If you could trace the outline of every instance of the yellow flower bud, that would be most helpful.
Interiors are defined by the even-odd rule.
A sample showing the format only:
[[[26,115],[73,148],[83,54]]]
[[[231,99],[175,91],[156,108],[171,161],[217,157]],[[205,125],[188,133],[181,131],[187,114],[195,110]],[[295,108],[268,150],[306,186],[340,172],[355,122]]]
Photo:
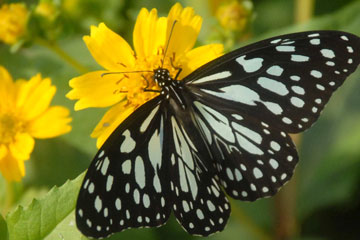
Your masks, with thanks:
[[[252,7],[252,2],[246,0],[240,1],[235,0],[230,2],[226,2],[219,7],[216,11],[216,16],[222,26],[226,29],[228,29],[232,31],[242,31],[247,25],[251,16],[253,5]]]
[[[49,21],[53,21],[56,17],[56,8],[52,2],[49,2],[43,1],[39,3],[35,9],[35,13],[49,20]]]

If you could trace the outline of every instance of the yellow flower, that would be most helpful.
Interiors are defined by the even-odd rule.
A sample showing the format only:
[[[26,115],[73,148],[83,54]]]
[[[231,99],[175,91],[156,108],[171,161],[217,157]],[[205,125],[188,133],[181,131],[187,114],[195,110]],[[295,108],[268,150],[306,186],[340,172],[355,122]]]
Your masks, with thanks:
[[[249,22],[252,12],[252,10],[253,6],[251,1],[245,0],[234,0],[232,1],[227,1],[217,8],[216,9],[216,16],[222,26],[223,27],[232,31],[243,31]]]
[[[97,147],[100,147],[117,126],[137,108],[157,95],[157,93],[144,91],[148,83],[148,89],[159,89],[152,77],[153,73],[134,73],[101,75],[110,72],[151,71],[162,66],[162,60],[164,59],[163,67],[169,70],[173,79],[178,71],[176,68],[183,68],[178,80],[180,80],[197,68],[222,54],[223,48],[222,44],[211,44],[199,47],[193,49],[202,24],[202,18],[194,13],[194,9],[189,7],[183,9],[181,5],[177,3],[171,9],[167,17],[158,17],[156,9],[149,10],[142,8],[137,18],[133,34],[134,51],[125,40],[101,23],[98,27],[92,26],[90,36],[85,36],[84,40],[93,57],[105,70],[88,73],[70,80],[70,85],[73,89],[67,94],[68,99],[78,100],[75,105],[75,111],[90,107],[105,107],[112,106],[104,116],[90,136],[97,138]],[[170,32],[175,20],[177,20],[169,43],[168,43]],[[164,53],[168,44],[168,48],[165,58]]]
[[[71,120],[68,109],[61,106],[49,106],[52,99],[56,91],[56,87],[51,84],[51,80],[47,78],[42,79],[41,75],[37,74],[28,81],[21,79],[14,82],[6,69],[0,66],[0,166],[0,170],[3,176],[9,181],[20,181],[25,174],[24,161],[29,159],[35,143],[34,138],[42,139],[55,137],[69,132],[72,128],[68,125]]]
[[[15,3],[11,4],[3,4],[0,9],[0,40],[8,44],[13,44],[17,42],[17,40],[25,34],[26,27],[28,16],[28,11],[25,5],[21,3]]]

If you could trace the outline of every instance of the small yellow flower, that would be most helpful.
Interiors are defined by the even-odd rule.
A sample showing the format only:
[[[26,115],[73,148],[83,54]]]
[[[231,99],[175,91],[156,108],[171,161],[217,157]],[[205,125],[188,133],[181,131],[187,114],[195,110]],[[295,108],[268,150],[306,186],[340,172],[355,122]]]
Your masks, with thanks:
[[[66,133],[71,130],[69,123],[71,120],[68,109],[61,106],[49,106],[52,99],[56,91],[56,87],[51,84],[51,80],[47,78],[42,79],[41,75],[37,74],[28,81],[20,79],[15,82],[5,68],[0,65],[0,166],[0,170],[3,176],[9,181],[20,181],[25,174],[24,161],[29,159],[35,143],[34,138],[42,139],[55,137]]]
[[[91,72],[70,80],[70,85],[73,89],[67,94],[68,99],[78,100],[75,105],[75,111],[90,107],[105,107],[112,106],[104,116],[90,136],[97,138],[97,147],[100,147],[117,126],[137,108],[157,95],[153,92],[144,92],[144,88],[159,89],[152,77],[153,73],[134,73],[102,75],[103,73],[112,72],[147,71],[151,71],[162,66],[162,60],[164,59],[163,67],[169,70],[173,79],[178,71],[176,68],[183,68],[178,80],[180,80],[197,68],[222,54],[223,48],[222,44],[211,44],[199,47],[193,49],[202,24],[202,18],[194,13],[194,9],[189,7],[183,8],[178,2],[171,9],[167,17],[158,17],[156,9],[149,10],[142,8],[137,18],[133,34],[134,52],[125,40],[101,23],[98,27],[92,26],[90,36],[85,36],[84,40],[94,59],[107,70]],[[175,20],[177,20],[169,43],[168,43],[170,32]],[[168,48],[165,58],[164,53],[168,44]]]
[[[36,6],[35,11],[36,14],[41,16],[49,20],[49,21],[53,21],[57,16],[57,11],[56,7],[53,2],[54,1],[42,0],[44,1],[40,1],[38,5]]]
[[[28,11],[25,5],[21,3],[15,3],[11,4],[3,4],[0,9],[0,40],[8,44],[13,44],[17,42],[17,40],[25,34],[26,26],[28,18]]]
[[[249,22],[250,18],[251,18],[252,10],[253,6],[251,1],[245,0],[235,0],[231,1],[226,1],[216,9],[216,16],[223,28],[233,31],[243,31]]]

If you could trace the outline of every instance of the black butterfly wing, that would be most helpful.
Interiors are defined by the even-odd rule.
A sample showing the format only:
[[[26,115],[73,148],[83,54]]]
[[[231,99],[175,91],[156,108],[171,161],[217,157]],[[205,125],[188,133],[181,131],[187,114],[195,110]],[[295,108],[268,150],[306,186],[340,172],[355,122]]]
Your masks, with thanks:
[[[202,99],[216,103],[220,106],[229,107],[239,112],[246,113],[259,119],[265,119],[272,126],[290,133],[295,133],[303,131],[311,126],[318,118],[322,110],[332,94],[357,67],[360,61],[360,38],[352,34],[335,31],[317,31],[297,33],[275,37],[252,44],[229,53],[205,65],[185,78],[186,85],[192,92]]]
[[[195,116],[194,122],[202,132],[203,137],[210,146],[216,165],[221,182],[228,194],[234,198],[245,200],[251,200],[275,194],[282,185],[289,180],[298,161],[296,150],[288,134],[302,131],[308,128],[315,122],[331,95],[357,67],[360,61],[360,39],[352,34],[334,31],[318,31],[291,34],[268,39],[236,50],[205,65],[184,79],[187,90],[193,94],[194,101],[192,106]]]
[[[275,194],[281,186],[287,182],[293,174],[294,169],[298,161],[298,157],[295,146],[287,133],[271,126],[264,120],[257,119],[250,115],[236,111],[230,108],[226,108],[218,109],[218,105],[198,99],[194,103],[195,120],[204,137],[209,145],[213,156],[221,183],[228,195],[236,199],[252,201],[262,197],[271,196]]]
[[[178,221],[187,232],[193,235],[207,236],[210,234],[223,230],[226,224],[230,214],[230,205],[225,195],[220,187],[210,152],[208,146],[205,142],[191,119],[193,118],[189,109],[175,109],[169,108],[169,120],[166,128],[169,137],[167,139],[167,154],[171,163],[171,178],[170,182],[173,199],[173,211]]]
[[[158,226],[164,224],[169,217],[171,210],[170,188],[169,181],[168,161],[164,161],[162,156],[163,146],[165,115],[163,110],[161,98],[157,97],[139,108],[114,131],[97,153],[86,174],[78,197],[76,209],[76,222],[79,229],[84,235],[97,238],[104,237],[128,228]]]

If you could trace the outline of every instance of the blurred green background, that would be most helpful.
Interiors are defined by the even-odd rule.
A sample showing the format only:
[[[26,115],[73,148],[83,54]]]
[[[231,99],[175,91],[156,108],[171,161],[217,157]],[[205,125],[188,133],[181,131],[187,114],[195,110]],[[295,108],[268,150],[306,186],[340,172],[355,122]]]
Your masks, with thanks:
[[[273,198],[259,200],[253,203],[232,201],[232,215],[225,230],[208,238],[216,240],[245,239],[249,240],[268,239],[301,239],[305,240],[336,239],[360,239],[360,72],[359,68],[333,96],[319,120],[312,128],[304,133],[298,142],[300,161],[293,179]],[[234,38],[226,47],[232,49],[263,38],[280,34],[304,30],[331,29],[348,31],[360,36],[360,0],[318,0],[314,2],[311,20],[303,23],[295,23],[296,1],[288,0],[254,0],[253,16],[245,34],[238,38],[233,34],[224,33],[210,10],[209,1],[201,0],[178,1],[184,6],[194,7],[196,12],[204,18],[202,31],[198,40],[198,44],[223,41],[229,36]],[[89,135],[106,110],[103,109],[89,109],[77,112],[71,111],[73,131],[59,138],[47,140],[37,140],[35,148],[30,161],[26,162],[26,176],[21,184],[14,184],[15,193],[13,201],[13,208],[19,204],[28,205],[33,198],[39,198],[48,192],[51,187],[64,184],[66,180],[75,178],[87,168],[96,151],[95,141]],[[62,1],[54,1],[59,7],[58,18],[44,29],[51,27],[52,31],[45,31],[39,25],[40,19],[33,19],[33,32],[45,39],[56,41],[63,50],[90,70],[102,69],[92,58],[81,38],[89,33],[90,26],[103,22],[131,43],[134,23],[141,7],[157,8],[160,15],[166,16],[168,11],[176,1],[144,0],[133,1],[117,0],[84,0]],[[14,78],[29,78],[39,72],[44,76],[50,77],[58,89],[53,104],[61,104],[73,110],[74,102],[65,98],[65,94],[69,91],[68,80],[81,74],[73,67],[48,48],[38,44],[27,43],[17,51],[4,44],[0,44],[0,64],[6,67]],[[116,235],[110,239],[146,239],[151,240],[164,239],[193,239],[199,237],[193,237],[184,232],[173,217],[164,227],[149,229],[132,229]],[[71,213],[45,239],[86,239],[77,233],[68,230],[65,226],[72,222],[75,217]],[[6,202],[6,183],[0,175],[0,211]],[[0,1],[0,3],[11,2],[25,2],[29,7],[39,1]]]

